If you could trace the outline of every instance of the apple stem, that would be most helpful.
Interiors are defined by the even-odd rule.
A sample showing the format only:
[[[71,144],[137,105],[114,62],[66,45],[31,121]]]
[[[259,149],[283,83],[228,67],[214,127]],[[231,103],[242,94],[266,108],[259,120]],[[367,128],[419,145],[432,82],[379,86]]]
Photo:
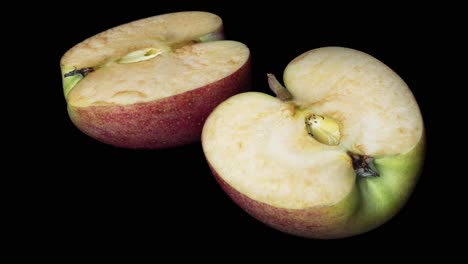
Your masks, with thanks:
[[[374,158],[369,156],[364,155],[360,155],[352,153],[348,153],[352,159],[353,168],[354,168],[357,175],[361,177],[375,177],[379,176],[378,170],[375,166],[374,162]]]
[[[274,74],[268,73],[267,73],[269,88],[274,92],[278,99],[279,99],[282,101],[288,101],[292,99],[292,95],[291,94],[277,79]]]

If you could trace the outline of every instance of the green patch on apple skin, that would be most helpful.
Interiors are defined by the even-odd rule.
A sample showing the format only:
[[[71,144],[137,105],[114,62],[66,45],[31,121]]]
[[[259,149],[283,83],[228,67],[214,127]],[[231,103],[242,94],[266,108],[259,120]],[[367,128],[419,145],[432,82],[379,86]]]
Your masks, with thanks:
[[[77,74],[70,76],[65,77],[66,74],[71,72],[76,69],[72,67],[66,67],[62,69],[62,76],[63,88],[65,99],[69,93],[77,83],[83,79],[83,75],[79,74]]]
[[[347,237],[367,232],[380,226],[395,216],[404,205],[410,196],[416,184],[421,171],[424,160],[425,140],[424,135],[417,145],[410,151],[403,155],[399,155],[375,158],[375,165],[380,173],[380,177],[362,177],[356,176],[356,183],[351,192],[340,202],[328,208],[323,215],[331,229],[323,234],[315,234],[316,237],[327,239]]]
[[[385,222],[398,213],[398,212],[404,205],[410,196],[421,172],[424,160],[425,144],[425,139],[424,134],[416,146],[410,151],[405,154],[385,157],[376,157],[374,162],[380,174],[380,177],[357,177],[357,192],[359,196],[359,207],[353,224],[356,230],[360,229],[366,231],[373,229]]]

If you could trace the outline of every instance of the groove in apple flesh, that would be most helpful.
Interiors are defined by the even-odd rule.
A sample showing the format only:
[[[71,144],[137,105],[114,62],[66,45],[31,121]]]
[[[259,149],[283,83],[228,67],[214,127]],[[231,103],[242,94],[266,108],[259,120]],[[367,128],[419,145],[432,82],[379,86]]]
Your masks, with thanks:
[[[355,50],[337,47],[327,47],[306,52],[292,61],[287,67],[284,74],[285,84],[293,99],[289,101],[283,101],[268,95],[254,92],[235,95],[218,106],[208,118],[203,129],[202,140],[204,153],[217,180],[234,201],[255,218],[279,230],[296,235],[313,238],[339,238],[363,233],[379,226],[394,216],[407,200],[416,182],[421,169],[424,155],[424,131],[422,118],[417,104],[410,90],[401,78],[384,64],[371,56]],[[339,141],[335,144],[324,144],[310,135],[305,122],[313,114],[331,117],[339,126]],[[357,177],[350,153],[372,157],[379,177]]]
[[[85,133],[98,140],[112,145],[129,148],[166,148],[199,141],[203,123],[213,108],[230,96],[250,89],[250,67],[249,50],[243,43],[223,40],[222,20],[214,14],[203,12],[178,12],[152,17],[125,24],[98,34],[80,43],[71,49],[62,57],[61,66],[63,77],[64,91],[68,106],[69,115],[76,126]]]

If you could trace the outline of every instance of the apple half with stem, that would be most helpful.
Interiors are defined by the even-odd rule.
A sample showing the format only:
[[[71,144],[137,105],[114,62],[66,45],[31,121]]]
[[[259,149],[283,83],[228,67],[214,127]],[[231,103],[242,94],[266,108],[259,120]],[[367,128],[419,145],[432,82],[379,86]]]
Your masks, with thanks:
[[[247,91],[250,87],[250,51],[244,44],[234,41],[223,40],[223,27],[221,18],[212,13],[191,11],[165,14],[131,22],[100,33],[76,45],[64,54],[61,61],[64,91],[71,120],[81,131],[98,140],[115,146],[129,148],[167,148],[199,141],[205,119],[217,105],[234,94]]]
[[[424,156],[425,141],[423,121],[418,105],[411,91],[402,79],[386,65],[369,55],[353,49],[338,47],[325,47],[309,51],[292,60],[284,71],[285,88],[269,73],[268,81],[277,98],[259,92],[248,92],[235,95],[218,106],[207,119],[202,132],[202,146],[208,162],[217,180],[230,197],[249,214],[268,225],[283,232],[305,237],[322,239],[341,238],[355,235],[374,229],[390,219],[400,210],[409,197],[421,172]]]

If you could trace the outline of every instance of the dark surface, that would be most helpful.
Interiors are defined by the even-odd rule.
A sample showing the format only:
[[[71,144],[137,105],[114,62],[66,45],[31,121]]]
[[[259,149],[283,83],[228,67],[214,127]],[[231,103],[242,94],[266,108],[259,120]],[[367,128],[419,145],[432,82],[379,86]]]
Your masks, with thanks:
[[[251,259],[255,258],[290,259],[407,258],[452,258],[466,256],[463,243],[456,240],[466,238],[465,199],[462,195],[464,176],[453,172],[453,168],[439,157],[444,145],[438,138],[437,99],[432,78],[435,72],[428,51],[438,33],[431,12],[409,10],[407,6],[371,6],[368,12],[355,6],[323,5],[311,9],[295,1],[274,5],[270,4],[257,11],[248,4],[237,1],[154,1],[144,4],[131,0],[127,5],[118,5],[108,8],[85,5],[75,14],[69,12],[57,13],[49,20],[38,18],[30,26],[29,30],[43,30],[42,38],[33,40],[41,47],[37,60],[45,60],[31,73],[42,85],[29,93],[24,104],[26,110],[11,122],[9,127],[25,126],[15,131],[22,154],[10,153],[5,165],[15,169],[6,175],[2,202],[4,226],[2,238],[7,245],[0,250],[3,257],[25,259],[51,258],[62,259],[152,259],[226,258]],[[59,62],[61,55],[75,44],[110,27],[148,16],[182,10],[202,10],[214,12],[223,18],[227,38],[243,42],[251,48],[255,90],[269,93],[265,73],[272,72],[280,78],[287,63],[300,54],[313,48],[330,45],[356,48],[377,57],[398,73],[410,86],[422,110],[427,129],[428,149],[424,171],[415,192],[402,212],[385,225],[372,232],[348,239],[324,241],[293,237],[270,229],[246,214],[223,193],[208,169],[200,144],[194,144],[174,149],[151,151],[142,151],[119,149],[97,142],[78,131],[68,118],[65,101],[62,95]]]

